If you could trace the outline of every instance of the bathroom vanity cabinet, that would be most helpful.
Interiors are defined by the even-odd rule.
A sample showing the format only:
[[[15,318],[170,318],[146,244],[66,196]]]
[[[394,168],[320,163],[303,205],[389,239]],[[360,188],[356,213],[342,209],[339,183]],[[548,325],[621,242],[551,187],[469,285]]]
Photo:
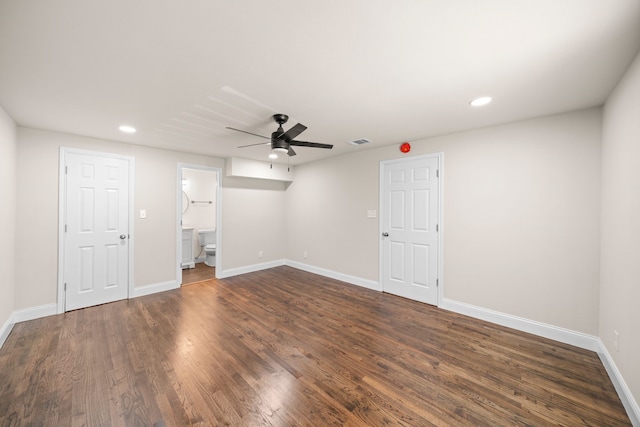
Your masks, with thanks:
[[[194,229],[190,227],[182,227],[182,254],[181,267],[182,269],[191,268],[195,267],[193,252],[193,233]]]

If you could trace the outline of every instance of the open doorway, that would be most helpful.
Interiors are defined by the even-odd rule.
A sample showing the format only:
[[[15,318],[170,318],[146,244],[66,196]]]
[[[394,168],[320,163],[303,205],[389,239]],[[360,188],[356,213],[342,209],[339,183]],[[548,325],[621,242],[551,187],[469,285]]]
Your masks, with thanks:
[[[178,180],[177,268],[177,279],[183,285],[217,278],[216,272],[221,264],[221,230],[220,169],[214,167],[186,164],[178,164]]]

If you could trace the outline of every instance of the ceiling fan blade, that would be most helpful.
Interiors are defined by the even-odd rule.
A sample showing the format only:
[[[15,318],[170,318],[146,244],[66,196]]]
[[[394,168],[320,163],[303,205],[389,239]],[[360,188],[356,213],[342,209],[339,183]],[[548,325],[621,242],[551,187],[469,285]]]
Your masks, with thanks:
[[[265,142],[267,143],[260,143],[246,145],[236,147],[238,148],[242,148],[254,146],[263,145],[268,145],[272,144],[269,142]]]
[[[309,142],[292,140],[288,144],[295,146],[300,146],[317,148],[332,149],[334,145],[313,142]]]
[[[278,136],[278,139],[282,139],[288,142],[290,142],[294,138],[307,129],[307,127],[299,123],[298,123],[283,134]]]
[[[289,146],[287,154],[289,155],[287,156],[295,156],[296,154],[296,153],[291,146]]]
[[[238,129],[231,127],[226,127],[226,129],[227,129],[248,134],[262,138],[271,140],[270,139],[272,138],[261,135],[250,132],[244,130]]]

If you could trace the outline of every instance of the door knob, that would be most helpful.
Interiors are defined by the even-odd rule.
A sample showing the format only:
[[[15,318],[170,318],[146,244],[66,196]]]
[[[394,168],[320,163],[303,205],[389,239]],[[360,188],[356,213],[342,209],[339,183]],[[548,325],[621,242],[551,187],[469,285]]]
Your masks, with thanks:
[[[383,232],[382,235],[384,237],[388,237],[389,235],[389,233],[387,232]]]
[[[126,235],[124,234],[122,234],[118,237],[121,237],[119,238],[123,240],[126,239]]]

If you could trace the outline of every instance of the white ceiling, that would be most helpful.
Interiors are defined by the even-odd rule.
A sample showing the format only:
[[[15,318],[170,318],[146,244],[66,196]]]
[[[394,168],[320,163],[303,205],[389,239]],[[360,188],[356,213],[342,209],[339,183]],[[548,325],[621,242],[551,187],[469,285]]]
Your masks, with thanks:
[[[222,157],[237,156],[267,161],[268,146],[238,149],[236,146],[267,141],[225,129],[227,125],[267,136],[277,128],[270,115],[285,112],[291,118],[285,129],[300,121],[309,128],[297,139],[335,144],[333,150],[297,148],[291,164],[298,164],[337,154],[528,118],[602,105],[640,48],[640,2],[636,0],[329,0],[319,1],[213,0],[0,0],[0,104],[19,125]],[[491,95],[495,101],[485,108],[470,108],[468,101],[482,95]],[[139,129],[133,136],[120,133],[116,128],[125,122]],[[362,137],[374,142],[357,148],[346,143]]]

